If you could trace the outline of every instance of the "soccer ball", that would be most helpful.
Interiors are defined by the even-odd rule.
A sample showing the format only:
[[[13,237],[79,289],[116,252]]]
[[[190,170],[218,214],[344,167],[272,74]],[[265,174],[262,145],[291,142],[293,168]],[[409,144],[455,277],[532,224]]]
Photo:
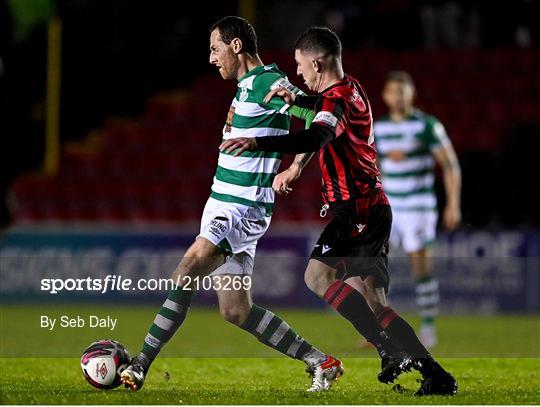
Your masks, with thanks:
[[[120,374],[126,368],[130,361],[130,356],[127,350],[122,344],[117,341],[111,340],[100,340],[91,344],[84,352],[81,359],[81,366],[85,379],[93,386],[99,389],[111,389],[120,386]]]

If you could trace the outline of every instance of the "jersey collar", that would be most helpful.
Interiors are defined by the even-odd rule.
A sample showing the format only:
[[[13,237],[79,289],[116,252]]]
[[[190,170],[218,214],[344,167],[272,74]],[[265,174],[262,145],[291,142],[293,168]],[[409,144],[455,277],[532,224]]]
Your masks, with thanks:
[[[248,72],[240,78],[239,77],[238,82],[240,82],[250,76],[257,75],[262,72],[264,71],[273,70],[277,68],[275,63],[271,64],[258,66]]]
[[[335,87],[340,86],[349,81],[349,76],[346,74],[345,73],[343,79],[331,85],[320,92],[318,93],[321,95],[327,92]]]

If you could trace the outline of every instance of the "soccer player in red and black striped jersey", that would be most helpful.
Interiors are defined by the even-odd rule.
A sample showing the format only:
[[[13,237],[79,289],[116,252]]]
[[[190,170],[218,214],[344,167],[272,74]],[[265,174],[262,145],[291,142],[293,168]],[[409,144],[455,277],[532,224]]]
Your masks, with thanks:
[[[306,283],[311,290],[333,307],[355,327],[357,331],[375,346],[382,359],[382,370],[378,377],[381,382],[392,383],[402,372],[414,367],[421,372],[423,379],[417,395],[438,394],[456,394],[458,382],[439,365],[418,339],[412,327],[386,304],[385,294],[388,290],[389,278],[387,270],[388,241],[392,220],[392,212],[378,177],[371,108],[365,91],[356,79],[344,73],[341,60],[341,44],[337,35],[327,28],[314,27],[301,34],[295,45],[295,57],[297,64],[297,74],[302,77],[307,87],[317,94],[310,96],[297,96],[283,88],[273,90],[267,96],[268,100],[275,96],[282,97],[288,104],[312,108],[316,115],[309,129],[291,135],[229,139],[220,146],[221,151],[238,154],[246,150],[272,151],[298,154],[319,151],[319,160],[323,181],[323,197],[325,204],[320,212],[322,217],[328,209],[334,215],[323,231],[311,255],[305,275]],[[305,155],[276,177],[273,186],[276,192],[286,194],[290,191],[289,184],[298,178],[310,155]]]

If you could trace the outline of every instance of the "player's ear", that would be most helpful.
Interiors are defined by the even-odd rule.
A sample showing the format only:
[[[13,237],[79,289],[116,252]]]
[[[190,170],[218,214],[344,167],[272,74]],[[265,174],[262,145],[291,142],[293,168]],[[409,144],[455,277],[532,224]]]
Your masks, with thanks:
[[[230,45],[231,45],[234,52],[234,53],[239,54],[242,50],[242,46],[243,46],[242,42],[239,38],[235,38],[231,41]]]
[[[322,66],[319,60],[315,59],[312,59],[312,65],[315,72],[320,72],[322,67]]]

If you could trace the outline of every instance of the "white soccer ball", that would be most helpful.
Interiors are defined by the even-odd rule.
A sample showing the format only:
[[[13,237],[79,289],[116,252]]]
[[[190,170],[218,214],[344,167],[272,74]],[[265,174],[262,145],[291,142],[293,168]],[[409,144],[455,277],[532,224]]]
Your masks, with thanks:
[[[111,389],[120,386],[120,374],[128,365],[131,358],[126,348],[119,342],[112,340],[100,340],[91,344],[84,352],[81,359],[81,366],[85,379],[93,386],[99,389]]]

